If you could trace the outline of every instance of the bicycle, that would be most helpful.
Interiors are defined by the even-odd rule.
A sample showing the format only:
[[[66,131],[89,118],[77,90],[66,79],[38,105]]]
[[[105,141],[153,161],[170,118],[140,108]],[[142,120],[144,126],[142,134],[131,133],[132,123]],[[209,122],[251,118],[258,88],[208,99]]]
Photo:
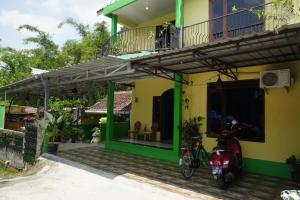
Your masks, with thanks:
[[[209,166],[209,156],[202,143],[202,139],[200,136],[196,136],[191,138],[191,142],[187,147],[183,148],[181,148],[181,159],[180,157],[181,172],[183,175],[185,179],[190,179],[193,175],[194,171],[201,166]]]

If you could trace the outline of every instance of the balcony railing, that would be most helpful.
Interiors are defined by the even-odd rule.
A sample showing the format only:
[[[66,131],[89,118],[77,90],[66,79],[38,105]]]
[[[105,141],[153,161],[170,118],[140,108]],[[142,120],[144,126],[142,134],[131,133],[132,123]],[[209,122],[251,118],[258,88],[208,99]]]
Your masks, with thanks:
[[[189,26],[183,28],[183,47],[186,47],[203,43],[208,43],[220,39],[231,37],[237,37],[256,32],[273,31],[279,28],[283,25],[297,23],[298,19],[297,20],[297,15],[291,12],[287,9],[282,7],[275,8],[273,3],[266,4],[248,9],[246,9],[231,13],[227,15],[215,18],[196,24]]]
[[[143,51],[158,51],[165,50],[178,47],[178,38],[179,30],[175,28],[172,24],[168,24],[161,27],[152,26],[148,27],[144,27],[132,29],[125,29],[112,36],[102,47],[102,55],[117,55],[115,56],[122,55],[132,53],[137,53]]]
[[[180,34],[181,30],[170,24],[159,27],[147,27],[123,30],[111,37],[102,47],[102,55],[121,55],[144,51],[156,51],[172,49],[181,47],[187,47],[204,43],[208,43],[217,40],[230,37],[237,37],[256,32],[273,31],[279,28],[283,25],[292,24],[300,22],[300,16],[299,16],[285,8],[281,7],[275,8],[271,2],[263,5],[230,13],[230,14],[212,19],[185,27],[182,30],[182,34]],[[181,41],[183,45],[179,45]]]

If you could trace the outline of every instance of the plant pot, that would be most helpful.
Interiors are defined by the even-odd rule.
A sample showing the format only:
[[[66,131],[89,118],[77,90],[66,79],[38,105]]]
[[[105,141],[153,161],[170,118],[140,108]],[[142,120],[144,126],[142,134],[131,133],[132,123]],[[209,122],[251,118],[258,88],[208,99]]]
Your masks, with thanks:
[[[56,143],[49,143],[48,146],[48,152],[54,154],[56,154],[58,150],[58,145],[60,144]]]

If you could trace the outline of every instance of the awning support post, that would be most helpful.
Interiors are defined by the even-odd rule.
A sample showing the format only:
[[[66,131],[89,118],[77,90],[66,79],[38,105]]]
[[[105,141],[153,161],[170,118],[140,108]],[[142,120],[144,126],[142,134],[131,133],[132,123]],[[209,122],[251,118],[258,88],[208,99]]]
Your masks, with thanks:
[[[6,105],[7,96],[7,92],[5,90],[4,97],[4,102]]]
[[[48,112],[49,93],[48,82],[48,80],[44,80],[42,76],[41,79],[43,85],[44,91],[44,119],[46,119],[46,115],[45,113]],[[42,131],[44,131],[43,150],[43,152],[46,153],[48,152],[49,136],[47,130],[47,129]]]
[[[111,81],[109,81],[108,89],[107,106],[107,116],[106,133],[106,146],[109,145],[109,144],[112,139],[113,126],[114,116],[114,97],[115,83]]]

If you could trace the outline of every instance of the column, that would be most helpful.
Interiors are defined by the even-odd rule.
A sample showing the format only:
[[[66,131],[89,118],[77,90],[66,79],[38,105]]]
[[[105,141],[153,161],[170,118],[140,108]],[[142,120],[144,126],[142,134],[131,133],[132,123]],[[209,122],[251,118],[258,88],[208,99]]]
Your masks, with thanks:
[[[182,108],[181,104],[182,100],[182,75],[180,74],[175,74],[175,78],[174,95],[174,114],[173,137],[173,150],[176,155],[179,155],[181,146],[181,134],[182,116]]]
[[[109,81],[108,91],[107,102],[107,116],[106,133],[106,146],[112,139],[113,127],[114,109],[114,97],[115,83],[111,81]]]
[[[117,30],[118,16],[116,15],[112,15],[111,18],[111,36],[113,36],[117,34]]]
[[[43,85],[44,91],[44,119],[46,119],[46,116],[45,112],[48,112],[49,93],[48,82],[48,80],[44,80],[42,77],[42,81],[41,79]],[[43,148],[43,153],[48,153],[49,136],[49,132],[48,134],[47,127],[45,131],[44,129],[44,133]]]

